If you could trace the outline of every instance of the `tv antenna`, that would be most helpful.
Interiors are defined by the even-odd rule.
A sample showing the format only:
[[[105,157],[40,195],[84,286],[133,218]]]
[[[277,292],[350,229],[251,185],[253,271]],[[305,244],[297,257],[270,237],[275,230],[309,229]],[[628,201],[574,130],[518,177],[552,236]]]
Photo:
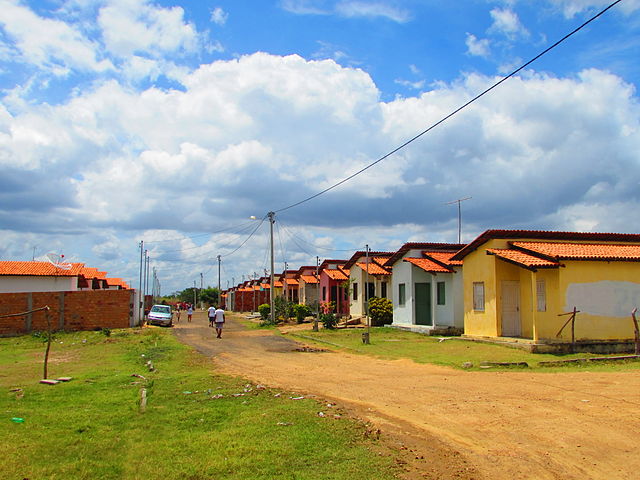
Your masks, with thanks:
[[[62,254],[59,255],[55,253],[46,253],[46,257],[49,262],[57,268],[63,270],[69,270],[72,268],[72,264],[64,261],[64,255]]]
[[[460,245],[461,241],[461,205],[460,207],[461,202],[471,199],[472,197],[468,196],[470,197],[461,198],[450,202],[446,202],[445,205],[457,204],[458,206],[458,242]]]

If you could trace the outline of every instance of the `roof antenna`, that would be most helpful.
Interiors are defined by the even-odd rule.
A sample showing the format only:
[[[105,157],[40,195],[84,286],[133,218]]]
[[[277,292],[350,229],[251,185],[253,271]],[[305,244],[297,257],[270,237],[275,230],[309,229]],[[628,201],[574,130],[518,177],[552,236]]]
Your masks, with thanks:
[[[457,202],[458,208],[458,244],[462,243],[461,242],[461,205],[460,207],[461,202],[471,199],[473,197],[467,197],[459,199],[449,202],[445,203],[445,205],[456,204]]]
[[[73,267],[71,263],[64,262],[64,255],[62,254],[59,255],[55,253],[46,253],[46,257],[49,262],[57,268],[64,270],[69,270]]]

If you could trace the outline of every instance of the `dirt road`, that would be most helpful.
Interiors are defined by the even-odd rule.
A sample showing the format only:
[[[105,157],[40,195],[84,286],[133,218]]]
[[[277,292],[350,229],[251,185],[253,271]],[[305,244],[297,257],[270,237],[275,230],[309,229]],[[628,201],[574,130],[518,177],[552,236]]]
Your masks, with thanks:
[[[196,315],[192,324],[179,323],[175,329],[176,337],[212,358],[222,372],[234,374],[276,387],[319,395],[339,402],[359,417],[377,425],[397,442],[402,442],[415,453],[414,469],[409,478],[460,479],[557,479],[568,480],[605,479],[610,480],[640,478],[640,372],[608,373],[588,373],[466,372],[404,360],[390,361],[334,352],[320,353],[295,352],[296,342],[268,331],[247,330],[230,317],[221,340],[216,340],[203,315]]]

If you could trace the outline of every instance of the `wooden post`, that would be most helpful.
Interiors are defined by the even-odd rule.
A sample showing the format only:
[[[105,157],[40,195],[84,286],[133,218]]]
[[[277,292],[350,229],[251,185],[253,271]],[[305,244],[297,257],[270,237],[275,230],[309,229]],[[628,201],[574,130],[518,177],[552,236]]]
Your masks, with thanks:
[[[48,376],[48,359],[50,350],[51,342],[51,322],[49,310],[48,306],[45,311],[45,314],[47,322],[47,345],[44,358],[44,364],[43,379],[47,380]]]
[[[571,324],[571,353],[575,353],[575,327],[576,311],[577,311],[575,306],[574,306],[571,318],[572,319]]]
[[[634,309],[631,313],[634,326],[635,344],[635,353],[636,355],[640,355],[640,333],[638,323],[636,316],[637,308],[634,308]]]

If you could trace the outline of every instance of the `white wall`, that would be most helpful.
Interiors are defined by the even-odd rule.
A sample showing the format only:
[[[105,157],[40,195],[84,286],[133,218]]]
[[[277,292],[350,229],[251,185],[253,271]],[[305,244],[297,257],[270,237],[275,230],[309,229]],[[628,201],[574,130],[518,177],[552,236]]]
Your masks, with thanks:
[[[0,293],[38,292],[67,291],[77,291],[77,277],[29,276],[21,275],[19,276],[0,276]]]

